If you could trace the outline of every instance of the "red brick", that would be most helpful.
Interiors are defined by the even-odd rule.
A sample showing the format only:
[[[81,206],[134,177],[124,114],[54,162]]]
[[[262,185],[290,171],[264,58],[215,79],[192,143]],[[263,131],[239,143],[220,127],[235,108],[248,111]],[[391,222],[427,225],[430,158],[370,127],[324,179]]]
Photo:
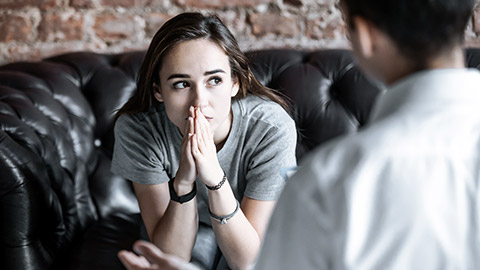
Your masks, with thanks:
[[[26,42],[32,40],[32,25],[29,19],[22,16],[7,14],[0,17],[0,42],[8,42],[13,41]]]
[[[42,20],[38,28],[40,40],[45,41],[54,41],[77,40],[81,40],[83,33],[83,19],[80,15],[62,14],[54,14],[56,13],[48,14],[48,13],[43,15]]]
[[[96,35],[102,39],[112,40],[117,39],[121,39],[130,38],[136,35],[139,27],[136,24],[134,17],[129,15],[123,14],[119,15],[111,14],[105,14],[96,18],[94,28]]]
[[[171,17],[170,15],[161,13],[152,13],[151,15],[150,13],[146,19],[146,35],[149,37],[153,37],[154,35],[163,24],[166,21]]]
[[[217,14],[223,23],[227,26],[234,36],[241,35],[239,34],[245,33],[245,29],[247,28],[245,16],[238,13],[238,12],[231,11],[229,12],[221,13],[217,13]]]
[[[54,6],[57,5],[56,0],[0,0],[0,9],[5,8],[18,9],[28,7],[32,7],[49,8]]]
[[[24,60],[28,60],[32,59],[35,60],[39,59],[38,54],[37,57],[32,57],[32,54],[34,54],[35,49],[27,45],[23,44],[16,44],[14,45],[8,46],[6,49],[6,53],[8,56],[6,60],[5,58],[5,62],[11,62]]]
[[[65,42],[67,43],[62,43],[46,44],[42,46],[37,47],[32,55],[32,57],[43,59],[42,58],[50,57],[56,55],[70,52],[77,51],[89,50],[88,45],[89,44],[81,43],[83,44],[78,44],[74,42]]]
[[[299,27],[296,17],[286,17],[279,14],[270,13],[268,14],[250,14],[249,19],[252,27],[252,31],[254,35],[264,35],[270,33],[278,34],[278,35],[290,37],[295,36],[299,33]]]
[[[70,6],[74,7],[75,8],[94,8],[95,6],[95,4],[93,0],[70,0]]]
[[[282,1],[286,4],[289,4],[296,7],[301,7],[303,5],[303,1],[301,0],[284,0]]]
[[[220,9],[226,7],[255,7],[261,4],[265,4],[270,3],[276,1],[270,0],[176,0],[177,4],[183,7],[206,8],[218,8]]]
[[[144,50],[146,51],[148,49],[150,42],[143,42],[145,43],[141,43],[129,44],[123,47],[121,51],[133,51]]]
[[[306,35],[308,38],[319,39],[333,39],[345,36],[345,28],[343,20],[339,18],[330,18],[327,20],[321,17],[316,19],[306,21]]]
[[[77,51],[84,50],[83,46],[73,43],[61,43],[45,44],[46,43],[34,46],[30,46],[25,44],[11,46],[7,48],[8,57],[7,62],[19,61],[36,61],[51,56],[67,52]]]
[[[42,59],[42,55],[36,47],[25,44],[17,44],[13,45],[13,44],[5,49],[8,56],[5,62],[24,61],[34,61]]]
[[[0,8],[14,8],[12,9],[18,8],[22,8],[30,6],[36,6],[40,5],[43,1],[44,0],[0,0]]]
[[[289,0],[292,1],[301,1],[304,6],[315,6],[313,5],[320,6],[333,5],[339,0]],[[285,0],[283,1],[288,1],[286,0]]]
[[[43,0],[41,5],[39,7],[44,10],[49,10],[53,9],[57,7],[61,7],[65,5],[67,3],[63,2],[66,0]]]
[[[149,4],[150,0],[101,0],[101,5],[103,6],[118,7],[116,6],[127,7],[136,7],[134,6],[142,7],[146,6]]]

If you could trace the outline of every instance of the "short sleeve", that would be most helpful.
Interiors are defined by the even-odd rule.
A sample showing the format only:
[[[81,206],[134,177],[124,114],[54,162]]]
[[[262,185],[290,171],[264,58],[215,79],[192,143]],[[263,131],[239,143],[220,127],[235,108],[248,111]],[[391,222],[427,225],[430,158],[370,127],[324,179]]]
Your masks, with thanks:
[[[244,195],[250,198],[258,200],[276,200],[285,185],[284,171],[290,169],[295,168],[297,164],[296,162],[295,149],[297,140],[295,123],[291,117],[282,109],[278,105],[280,113],[272,113],[269,119],[257,121],[254,128],[255,132],[261,136],[254,136],[258,142],[248,162],[247,175],[246,174],[247,183]]]
[[[153,134],[149,129],[144,119],[135,115],[125,114],[119,117],[115,124],[114,131],[115,138],[114,149],[112,160],[112,172],[121,176],[129,180],[143,184],[157,184],[167,182],[169,178],[161,161],[164,160],[161,147],[155,139]]]

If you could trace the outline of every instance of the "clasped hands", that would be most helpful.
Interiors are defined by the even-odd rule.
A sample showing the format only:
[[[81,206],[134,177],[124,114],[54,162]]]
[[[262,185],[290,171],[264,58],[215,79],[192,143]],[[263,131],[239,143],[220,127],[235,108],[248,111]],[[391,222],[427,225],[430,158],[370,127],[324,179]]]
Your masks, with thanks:
[[[222,179],[223,171],[218,161],[217,154],[217,149],[214,140],[214,133],[211,129],[210,124],[205,117],[200,108],[191,106],[189,109],[189,113],[183,135],[179,167],[175,179],[176,187],[178,187],[177,194],[182,195],[189,192],[198,174],[203,183],[210,186],[216,185]]]

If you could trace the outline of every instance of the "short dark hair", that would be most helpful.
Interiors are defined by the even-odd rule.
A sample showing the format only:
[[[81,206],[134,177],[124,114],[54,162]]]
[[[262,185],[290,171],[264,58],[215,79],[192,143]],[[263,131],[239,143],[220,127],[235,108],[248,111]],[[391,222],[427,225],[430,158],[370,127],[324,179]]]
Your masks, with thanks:
[[[405,56],[415,61],[425,61],[439,53],[463,42],[465,29],[472,12],[475,5],[476,0],[340,0],[346,10],[346,19],[349,27],[354,28],[352,18],[355,16],[360,16],[370,21],[391,38],[397,45]]]
[[[116,114],[117,118],[120,114],[129,113],[146,112],[155,103],[154,92],[154,84],[160,85],[160,70],[162,66],[163,59],[174,47],[183,42],[199,39],[206,39],[213,42],[223,49],[229,59],[232,76],[238,79],[239,87],[239,91],[234,98],[242,98],[249,94],[265,97],[280,104],[284,109],[288,111],[287,103],[279,96],[279,92],[262,85],[255,77],[250,68],[248,60],[244,53],[240,49],[234,36],[218,17],[212,14],[206,15],[196,12],[185,12],[177,15],[167,21],[155,34],[144,57],[139,73],[137,81],[137,88],[132,97],[120,109]]]

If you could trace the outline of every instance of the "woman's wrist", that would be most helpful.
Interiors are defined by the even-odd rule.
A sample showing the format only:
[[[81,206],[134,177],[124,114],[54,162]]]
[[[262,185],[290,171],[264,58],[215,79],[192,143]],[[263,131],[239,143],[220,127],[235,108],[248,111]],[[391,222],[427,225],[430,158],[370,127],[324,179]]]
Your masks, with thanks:
[[[227,180],[227,178],[225,173],[222,169],[223,175],[221,179],[217,184],[213,185],[209,185],[205,184],[205,185],[207,188],[208,189],[214,191],[218,190],[224,185]]]
[[[182,193],[176,191],[175,186],[175,178],[174,178],[169,181],[170,199],[181,204],[185,203],[192,200],[196,195],[196,185],[194,181],[193,183],[193,187],[190,188],[190,191],[184,192],[184,189],[182,189]]]
[[[211,218],[215,220],[221,224],[227,224],[229,220],[235,216],[239,210],[240,208],[240,204],[237,199],[236,202],[236,207],[234,211],[227,215],[222,216],[218,216],[211,212],[210,207],[208,209]]]
[[[175,180],[172,184],[175,192],[180,196],[181,196],[185,195],[189,193],[194,189],[196,185],[195,182],[186,183],[175,178],[173,178],[172,181]]]

